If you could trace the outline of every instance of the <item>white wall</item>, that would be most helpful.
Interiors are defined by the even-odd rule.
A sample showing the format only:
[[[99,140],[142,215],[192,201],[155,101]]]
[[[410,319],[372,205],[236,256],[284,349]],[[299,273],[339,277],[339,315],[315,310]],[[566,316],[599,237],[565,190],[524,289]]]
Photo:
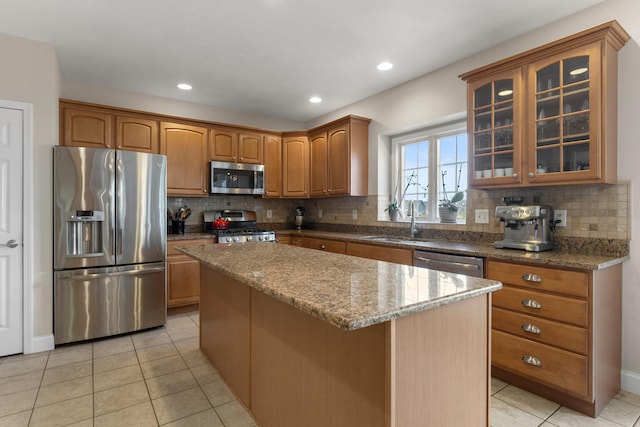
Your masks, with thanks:
[[[32,283],[24,283],[33,291],[33,304],[32,335],[36,339],[50,340],[51,344],[53,307],[52,290],[52,236],[51,229],[52,207],[51,186],[52,164],[52,146],[57,144],[58,126],[59,70],[53,47],[46,44],[0,34],[0,76],[0,98],[33,104],[33,193],[24,195],[30,197],[34,213],[31,225],[35,244],[31,247],[25,242],[26,255],[32,258]]]
[[[640,107],[640,0],[609,0],[587,10],[536,30],[380,94],[361,101],[307,123],[308,128],[348,114],[354,114],[374,118],[370,127],[369,148],[370,169],[369,184],[369,194],[390,194],[389,181],[385,171],[389,169],[390,149],[386,134],[425,125],[446,116],[450,116],[466,109],[466,84],[456,77],[462,73],[614,19],[622,25],[632,38],[619,52],[619,180],[631,181],[631,260],[623,265],[623,389],[640,394],[640,204],[640,170],[638,163],[640,148],[637,126]]]

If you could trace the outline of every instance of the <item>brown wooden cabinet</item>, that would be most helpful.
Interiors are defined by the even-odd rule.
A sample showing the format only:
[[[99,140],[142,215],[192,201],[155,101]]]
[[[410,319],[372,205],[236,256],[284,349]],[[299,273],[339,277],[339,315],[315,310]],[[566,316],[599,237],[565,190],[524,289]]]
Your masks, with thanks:
[[[167,304],[168,308],[178,307],[186,305],[196,304],[199,302],[200,270],[200,262],[176,250],[175,247],[183,247],[215,243],[213,239],[197,239],[195,240],[177,240],[167,242]]]
[[[97,148],[114,148],[113,133],[113,117],[110,113],[94,109],[68,106],[61,103],[61,126],[60,145],[69,146],[75,146]]]
[[[136,117],[117,115],[115,119],[116,132],[115,133],[115,148],[125,150],[152,153],[159,153],[158,130],[158,121]]]
[[[493,293],[492,326],[492,363],[494,376],[591,416],[597,416],[620,388],[621,350],[621,265],[594,271],[572,270],[490,260],[486,261],[486,277],[503,282],[503,289]]]
[[[207,182],[207,128],[176,123],[161,122],[160,145],[160,153],[167,155],[167,196],[174,196],[201,197],[207,195]]]
[[[553,185],[583,183],[615,183],[617,179],[617,52],[630,37],[615,20],[459,76],[468,82],[468,116],[470,179],[471,185],[476,188]]]
[[[371,120],[353,116],[349,116],[324,126],[310,131],[309,136],[310,155],[309,159],[310,177],[310,197],[335,196],[342,196],[346,195],[363,196],[368,194],[368,126]]]
[[[302,247],[313,249],[342,254],[346,254],[346,244],[344,241],[328,239],[320,238],[307,237],[303,237],[302,242]]]
[[[261,134],[220,127],[215,127],[210,130],[209,149],[209,156],[210,160],[230,162],[263,164],[263,143]]]
[[[282,178],[282,142],[280,137],[275,135],[264,135],[263,140],[263,157],[265,169],[264,176],[264,181],[265,191],[263,197],[268,198],[281,196]]]
[[[292,236],[288,235],[278,234],[277,233],[275,239],[276,243],[286,244],[288,245],[292,245]]]
[[[381,261],[391,262],[399,264],[409,265],[413,265],[413,252],[411,249],[397,248],[363,243],[351,242],[347,242],[346,247],[346,254]]]
[[[283,138],[282,147],[282,197],[288,197],[304,198],[309,197],[309,145],[307,136],[306,135],[288,135]]]

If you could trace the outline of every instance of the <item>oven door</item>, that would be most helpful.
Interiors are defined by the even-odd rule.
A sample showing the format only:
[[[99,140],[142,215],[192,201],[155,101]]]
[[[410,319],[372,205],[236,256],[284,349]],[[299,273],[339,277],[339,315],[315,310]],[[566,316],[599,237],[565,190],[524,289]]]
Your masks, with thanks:
[[[211,162],[211,193],[238,194],[252,194],[257,195],[264,194],[264,165],[223,162]]]

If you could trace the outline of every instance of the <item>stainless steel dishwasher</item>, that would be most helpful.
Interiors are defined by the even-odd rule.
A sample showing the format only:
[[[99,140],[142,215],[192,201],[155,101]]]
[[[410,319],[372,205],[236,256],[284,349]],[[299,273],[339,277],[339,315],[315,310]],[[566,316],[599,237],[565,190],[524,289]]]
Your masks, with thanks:
[[[415,250],[414,255],[414,266],[426,268],[476,277],[483,277],[484,273],[484,258],[462,255],[456,255],[434,252],[419,250]]]

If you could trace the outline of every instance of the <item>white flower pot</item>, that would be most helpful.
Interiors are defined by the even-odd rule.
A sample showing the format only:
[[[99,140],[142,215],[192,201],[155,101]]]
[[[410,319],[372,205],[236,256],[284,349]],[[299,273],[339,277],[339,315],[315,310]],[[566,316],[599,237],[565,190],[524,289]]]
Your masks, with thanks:
[[[439,212],[440,222],[443,223],[456,223],[457,219],[458,212],[456,211],[450,211],[448,207],[439,207]]]

